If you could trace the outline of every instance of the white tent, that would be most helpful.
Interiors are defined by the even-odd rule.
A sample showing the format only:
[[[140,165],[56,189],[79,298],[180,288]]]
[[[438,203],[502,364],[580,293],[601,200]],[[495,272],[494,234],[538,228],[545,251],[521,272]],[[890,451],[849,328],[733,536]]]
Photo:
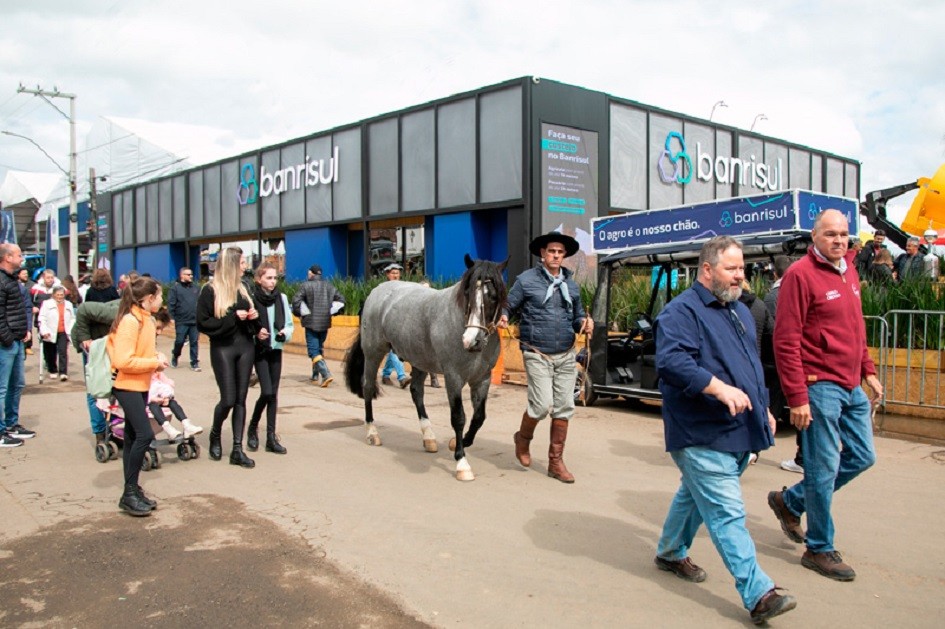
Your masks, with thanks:
[[[0,189],[0,203],[5,207],[21,204],[25,201],[34,200],[39,204],[45,203],[64,177],[59,173],[42,173],[8,170]]]
[[[97,179],[105,177],[96,184],[99,192],[120,188],[172,174],[252,148],[249,141],[240,139],[232,131],[211,127],[172,123],[160,123],[136,119],[112,117],[100,117],[85,136],[84,148],[78,150],[77,177],[77,197],[80,202],[89,198],[89,184],[90,168],[94,168]],[[63,177],[36,218],[44,221],[52,211],[69,203],[68,181]]]

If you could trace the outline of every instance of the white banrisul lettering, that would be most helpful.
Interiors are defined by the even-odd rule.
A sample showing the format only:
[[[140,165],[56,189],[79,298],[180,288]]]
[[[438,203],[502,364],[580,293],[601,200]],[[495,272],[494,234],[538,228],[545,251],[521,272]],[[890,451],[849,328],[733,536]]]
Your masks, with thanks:
[[[739,183],[739,185],[774,191],[784,188],[784,172],[782,159],[778,158],[776,164],[767,164],[763,162],[758,162],[756,155],[750,155],[748,159],[718,156],[713,159],[712,154],[702,150],[701,143],[696,142],[696,174],[698,179],[702,181],[709,181],[713,179],[721,184]]]
[[[332,157],[327,160],[327,165],[325,159],[313,160],[306,155],[304,163],[274,171],[267,171],[265,166],[261,166],[259,195],[264,198],[274,194],[278,195],[289,190],[298,190],[304,187],[311,187],[321,184],[337,183],[339,179],[340,152],[339,147],[335,145],[332,152]]]

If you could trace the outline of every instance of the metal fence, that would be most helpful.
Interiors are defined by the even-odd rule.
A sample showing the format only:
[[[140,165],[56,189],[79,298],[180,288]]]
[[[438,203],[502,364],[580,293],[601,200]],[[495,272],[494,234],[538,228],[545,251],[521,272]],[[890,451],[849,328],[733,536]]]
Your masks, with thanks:
[[[894,405],[909,406],[943,410],[945,406],[945,317],[944,311],[912,310],[893,310],[882,317],[870,316],[865,317],[869,346],[877,348],[879,355],[876,364],[879,376],[884,386],[883,406]]]

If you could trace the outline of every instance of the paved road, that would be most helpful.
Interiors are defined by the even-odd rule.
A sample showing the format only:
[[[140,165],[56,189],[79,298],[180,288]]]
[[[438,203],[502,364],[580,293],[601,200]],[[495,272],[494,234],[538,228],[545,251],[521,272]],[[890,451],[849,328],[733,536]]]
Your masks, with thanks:
[[[547,434],[543,425],[533,444],[534,468],[526,472],[513,461],[511,439],[524,405],[525,389],[508,385],[492,388],[487,422],[468,455],[477,479],[471,483],[456,482],[448,442],[448,411],[443,390],[428,390],[427,403],[440,444],[439,454],[424,453],[408,392],[390,386],[375,406],[384,447],[365,444],[361,403],[338,383],[325,390],[306,381],[307,359],[287,355],[279,428],[288,456],[256,453],[257,468],[246,470],[205,458],[183,463],[168,451],[163,468],[142,475],[143,487],[162,502],[157,517],[137,521],[116,512],[121,478],[119,461],[100,464],[93,459],[81,383],[36,384],[36,358],[30,361],[22,421],[41,435],[22,448],[0,452],[0,625],[37,621],[65,626],[107,624],[109,617],[89,615],[90,603],[53,581],[42,595],[22,593],[29,574],[48,568],[41,550],[52,548],[61,565],[91,566],[80,545],[47,542],[110,532],[131,536],[128,543],[159,544],[162,562],[144,575],[125,574],[123,587],[103,593],[151,624],[215,623],[213,614],[189,615],[202,604],[231,610],[226,619],[236,625],[273,624],[277,616],[290,624],[409,626],[418,621],[436,626],[515,627],[731,626],[748,623],[730,578],[704,531],[691,554],[710,573],[707,582],[695,586],[656,570],[651,561],[662,521],[679,476],[663,447],[660,418],[613,402],[577,411],[565,457],[578,483],[568,486],[545,477]],[[839,494],[835,502],[838,546],[860,575],[854,583],[834,583],[799,566],[801,548],[786,540],[766,505],[766,492],[799,479],[776,465],[793,453],[794,433],[786,433],[743,478],[750,525],[763,569],[798,598],[798,609],[773,624],[939,627],[945,610],[945,549],[940,541],[945,453],[941,447],[878,438],[879,464]],[[217,392],[209,369],[199,375],[177,369],[178,397],[196,423],[207,426]],[[259,598],[233,595],[234,587],[272,587],[276,599],[288,583],[322,585],[321,599],[286,594],[286,609],[263,612]],[[180,603],[173,593],[149,596],[149,584],[163,579],[197,589],[202,597]],[[159,531],[186,523],[199,533],[202,542],[184,534],[154,538]],[[198,548],[206,553],[205,569],[195,570],[186,553]],[[90,568],[76,571],[77,583],[97,578]],[[250,549],[255,559],[220,560]]]

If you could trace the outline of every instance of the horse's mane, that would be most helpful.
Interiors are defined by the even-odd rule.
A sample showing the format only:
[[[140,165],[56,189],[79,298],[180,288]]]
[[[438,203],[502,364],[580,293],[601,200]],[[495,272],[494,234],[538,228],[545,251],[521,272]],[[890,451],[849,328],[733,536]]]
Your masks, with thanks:
[[[478,281],[491,281],[496,288],[499,307],[505,307],[507,300],[507,289],[498,264],[487,260],[478,260],[465,271],[458,284],[459,288],[456,295],[456,302],[461,311],[465,312],[468,306],[468,296],[472,291]]]

